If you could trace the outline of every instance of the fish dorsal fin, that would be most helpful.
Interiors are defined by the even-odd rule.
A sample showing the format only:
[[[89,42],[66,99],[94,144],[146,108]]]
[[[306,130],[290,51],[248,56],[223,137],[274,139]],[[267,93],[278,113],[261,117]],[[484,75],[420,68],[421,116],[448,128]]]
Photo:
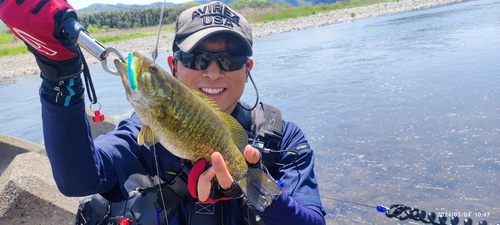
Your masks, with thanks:
[[[233,141],[239,150],[243,153],[243,152],[245,148],[248,143],[248,137],[246,132],[240,123],[234,118],[230,115],[224,112],[220,111],[218,111],[219,115],[222,119],[231,132]]]
[[[191,89],[197,96],[201,98],[211,107],[215,109],[217,110],[215,111],[220,111],[220,110],[215,102],[215,101],[208,97],[202,94],[196,90],[195,89]]]
[[[138,144],[147,146],[151,146],[157,143],[158,142],[156,136],[153,131],[149,126],[145,125],[141,128],[141,129],[138,136]]]
[[[207,97],[196,90],[192,89],[194,93],[204,100],[210,107],[214,108],[230,131],[231,132],[233,141],[237,147],[242,153],[248,142],[248,137],[246,132],[240,123],[234,118],[230,115],[224,112],[220,111],[220,110],[215,102],[211,98]]]

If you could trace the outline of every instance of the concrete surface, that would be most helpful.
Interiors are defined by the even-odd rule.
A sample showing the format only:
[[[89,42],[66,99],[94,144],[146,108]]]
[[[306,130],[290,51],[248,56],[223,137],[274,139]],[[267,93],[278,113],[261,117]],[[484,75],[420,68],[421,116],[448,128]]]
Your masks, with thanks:
[[[72,198],[64,196],[59,192],[53,179],[49,162],[47,157],[34,151],[17,155],[0,177],[0,224],[70,224],[74,223],[75,213],[78,206],[78,198]]]
[[[14,137],[4,135],[0,135],[0,225],[15,224],[40,224],[44,225],[61,224],[74,224],[75,214],[78,207],[79,198],[67,197],[61,194],[57,188],[53,178],[50,164],[45,152],[44,146]],[[92,133],[94,137],[109,132],[115,128],[114,121],[110,118],[106,118],[104,122],[100,123],[96,123],[92,122],[91,114],[89,117]],[[93,113],[89,109],[86,113]]]

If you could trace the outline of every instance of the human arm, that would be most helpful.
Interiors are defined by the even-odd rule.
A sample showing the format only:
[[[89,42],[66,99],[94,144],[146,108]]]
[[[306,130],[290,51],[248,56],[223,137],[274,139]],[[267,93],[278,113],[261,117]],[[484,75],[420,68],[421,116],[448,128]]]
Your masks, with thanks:
[[[117,161],[117,154],[110,154],[102,150],[107,148],[106,143],[92,140],[90,133],[89,124],[86,118],[83,96],[84,91],[82,79],[79,77],[83,67],[83,55],[76,44],[68,40],[60,33],[61,21],[66,13],[74,9],[64,0],[45,1],[41,0],[25,1],[6,0],[0,2],[0,17],[14,34],[24,42],[29,50],[34,56],[41,71],[42,84],[40,90],[40,95],[42,106],[42,120],[45,146],[52,168],[54,177],[61,192],[69,196],[79,196],[107,191],[118,184],[118,177],[114,167],[113,161]]]
[[[42,121],[45,147],[53,172],[53,176],[60,191],[67,196],[82,196],[95,193],[103,192],[111,188],[111,184],[106,184],[107,182],[116,183],[113,179],[113,171],[110,166],[104,166],[111,163],[111,159],[104,154],[94,143],[90,132],[89,123],[86,118],[84,101],[65,107],[54,104],[41,97],[42,109]]]
[[[81,54],[77,45],[61,37],[58,31],[60,17],[65,11],[73,8],[65,1],[25,1],[5,0],[0,3],[0,17],[14,34],[24,42],[29,50],[34,56],[41,71],[42,84],[40,90],[42,105],[42,118],[46,149],[51,163],[59,163],[64,162],[70,165],[75,161],[81,160],[87,163],[92,155],[91,150],[87,151],[85,156],[78,154],[69,154],[70,158],[66,157],[67,152],[73,150],[75,146],[81,146],[82,141],[88,140],[84,113],[82,96],[84,91],[79,75],[82,70]],[[67,173],[74,170],[66,167],[52,166],[55,175],[61,172]],[[74,142],[64,148],[60,148],[61,154],[53,152],[64,142]],[[92,167],[87,166],[88,172],[92,174],[96,174]],[[75,176],[80,171],[75,169]]]

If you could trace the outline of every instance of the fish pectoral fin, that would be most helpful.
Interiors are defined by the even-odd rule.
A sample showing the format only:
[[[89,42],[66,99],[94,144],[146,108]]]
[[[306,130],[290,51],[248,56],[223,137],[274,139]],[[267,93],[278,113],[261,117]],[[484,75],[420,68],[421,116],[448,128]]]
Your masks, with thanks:
[[[246,131],[238,121],[230,115],[224,112],[219,111],[219,114],[222,119],[231,132],[233,141],[237,147],[242,153],[248,143],[248,137]]]
[[[154,132],[153,131],[149,126],[145,125],[141,128],[139,135],[138,136],[138,144],[147,146],[151,146],[157,143],[158,141]]]

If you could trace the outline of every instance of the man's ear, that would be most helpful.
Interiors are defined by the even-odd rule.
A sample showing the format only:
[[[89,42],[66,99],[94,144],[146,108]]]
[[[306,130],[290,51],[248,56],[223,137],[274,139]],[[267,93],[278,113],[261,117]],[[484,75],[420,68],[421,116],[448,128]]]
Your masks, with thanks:
[[[167,62],[171,70],[173,76],[176,77],[177,73],[177,66],[176,59],[172,56],[174,55],[169,55],[167,58]]]
[[[253,67],[253,59],[250,58],[246,65],[246,71],[245,71],[248,79],[248,75],[249,75],[251,70]]]

